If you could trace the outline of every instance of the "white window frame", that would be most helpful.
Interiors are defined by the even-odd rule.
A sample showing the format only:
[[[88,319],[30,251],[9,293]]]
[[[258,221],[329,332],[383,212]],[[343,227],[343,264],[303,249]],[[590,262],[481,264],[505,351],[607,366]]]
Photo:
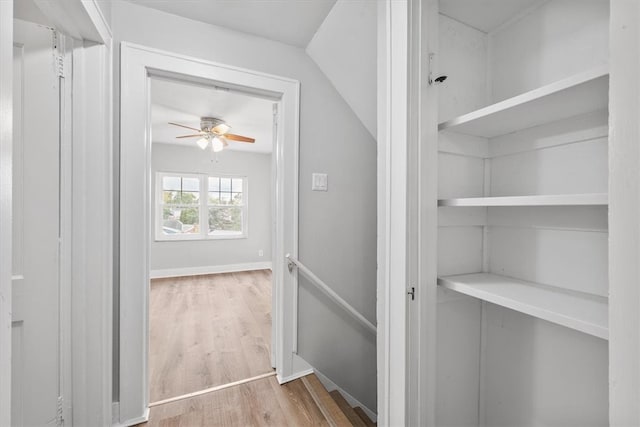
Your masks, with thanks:
[[[238,175],[220,174],[213,175],[196,173],[157,171],[156,173],[155,206],[154,218],[155,216],[155,241],[182,241],[205,240],[224,240],[243,239],[248,237],[248,181],[247,176]],[[163,222],[162,213],[165,205],[163,202],[163,189],[162,185],[163,179],[166,176],[188,178],[196,178],[200,181],[199,190],[200,194],[199,201],[199,218],[200,232],[196,234],[165,234],[163,231]],[[242,189],[243,199],[242,205],[229,205],[242,208],[242,232],[238,234],[222,235],[210,235],[208,232],[208,209],[213,206],[209,204],[208,198],[209,194],[208,181],[209,177],[214,178],[219,178],[242,179],[243,183]]]
[[[208,225],[208,208],[213,206],[208,203],[209,188],[208,190],[208,178],[219,178],[242,179],[242,205],[229,205],[242,208],[242,230],[241,234],[225,235],[209,235],[207,231],[206,238],[209,240],[223,240],[248,238],[248,224],[249,220],[248,213],[248,176],[223,174],[217,174],[215,175],[206,175],[205,183],[206,195],[207,196],[204,201],[205,205],[205,216]],[[220,207],[224,207],[224,205],[217,205]],[[214,204],[213,207],[217,207]]]

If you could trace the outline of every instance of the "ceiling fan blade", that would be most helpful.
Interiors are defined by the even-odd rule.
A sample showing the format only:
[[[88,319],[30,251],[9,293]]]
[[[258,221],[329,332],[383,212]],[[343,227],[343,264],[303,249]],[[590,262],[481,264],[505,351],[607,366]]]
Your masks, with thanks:
[[[256,142],[254,138],[245,137],[243,136],[228,133],[224,135],[224,137],[230,140],[240,142],[252,143]]]
[[[228,142],[225,137],[221,136],[218,136],[218,137],[222,142],[225,147],[228,146]]]
[[[188,129],[193,130],[197,132],[201,132],[201,129],[195,128],[188,126],[176,123],[170,122],[168,123],[171,125],[172,125]]]
[[[181,136],[177,136],[176,138],[187,138],[202,137],[206,135],[205,133],[200,133],[202,134],[185,135]]]

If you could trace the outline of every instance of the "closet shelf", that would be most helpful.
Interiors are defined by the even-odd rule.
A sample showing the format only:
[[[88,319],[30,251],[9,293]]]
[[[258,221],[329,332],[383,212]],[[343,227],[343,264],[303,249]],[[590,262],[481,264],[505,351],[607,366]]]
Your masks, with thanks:
[[[608,197],[607,193],[588,193],[586,194],[546,195],[516,196],[494,197],[461,198],[443,199],[438,200],[438,206],[473,207],[518,206],[574,206],[597,205],[608,205]]]
[[[439,124],[439,130],[445,130],[470,135],[491,138],[536,126],[603,109],[608,108],[608,67],[601,67],[553,83],[486,107],[457,117]]]
[[[485,273],[438,277],[438,284],[443,287],[542,319],[604,339],[608,339],[608,302],[607,298],[588,295],[493,274]]]

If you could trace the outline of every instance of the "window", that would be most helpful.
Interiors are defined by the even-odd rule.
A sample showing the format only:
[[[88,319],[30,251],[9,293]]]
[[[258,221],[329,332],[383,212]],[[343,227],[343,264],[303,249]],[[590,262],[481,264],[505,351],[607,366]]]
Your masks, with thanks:
[[[242,234],[243,226],[244,206],[243,201],[244,193],[243,189],[244,183],[244,178],[208,177],[208,220],[209,230],[208,232],[210,236],[224,236]]]
[[[164,173],[160,171],[156,177],[157,188],[156,231],[156,240],[222,239],[246,237],[246,177],[208,176],[201,174]]]

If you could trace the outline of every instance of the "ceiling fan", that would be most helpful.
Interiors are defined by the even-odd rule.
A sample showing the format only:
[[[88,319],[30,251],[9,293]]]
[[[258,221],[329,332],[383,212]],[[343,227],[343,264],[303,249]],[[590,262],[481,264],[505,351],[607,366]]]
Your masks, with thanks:
[[[228,144],[227,140],[246,143],[254,143],[256,139],[239,135],[228,133],[231,127],[223,120],[218,118],[208,117],[201,117],[200,129],[176,123],[169,122],[169,124],[199,132],[195,134],[179,136],[175,138],[200,138],[195,142],[203,151],[211,142],[212,151],[217,152],[222,151]]]

